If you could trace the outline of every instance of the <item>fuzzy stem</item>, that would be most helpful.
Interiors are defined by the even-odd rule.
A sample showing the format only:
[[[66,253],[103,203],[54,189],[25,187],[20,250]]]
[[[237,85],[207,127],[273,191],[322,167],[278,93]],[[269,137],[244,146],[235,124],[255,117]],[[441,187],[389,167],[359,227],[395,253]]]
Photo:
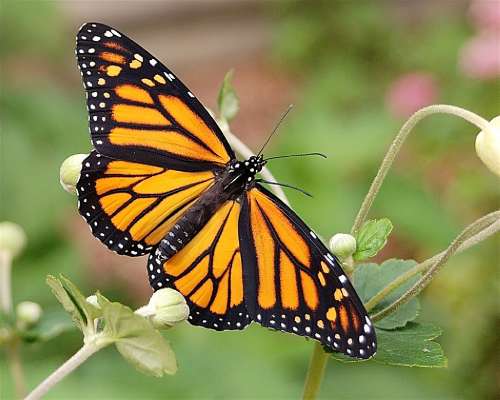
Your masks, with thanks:
[[[25,395],[27,391],[23,368],[19,352],[19,339],[14,339],[14,340],[7,344],[6,351],[7,360],[14,384],[16,396],[16,398],[22,399]]]
[[[436,259],[432,265],[427,271],[416,283],[394,302],[379,312],[372,316],[372,320],[377,321],[392,313],[403,304],[419,294],[431,281],[452,255],[454,255],[467,239],[477,235],[485,229],[495,224],[494,230],[498,230],[498,224],[500,220],[500,211],[495,211],[477,220],[473,223],[465,228],[452,242],[448,248],[443,252],[436,256]]]
[[[418,122],[428,116],[433,114],[440,113],[455,115],[469,122],[482,130],[490,133],[494,131],[489,122],[480,116],[472,112],[459,107],[444,104],[442,105],[432,105],[421,109],[416,112],[406,121],[395,138],[385,156],[366,196],[355,219],[351,232],[355,234],[363,224],[387,174],[402,146],[413,129]]]
[[[11,276],[12,256],[10,252],[4,250],[0,250],[0,306],[2,311],[6,313],[12,312],[11,280]]]
[[[23,398],[26,393],[26,386],[23,368],[19,352],[19,339],[15,337],[6,345],[6,357],[14,384],[15,392],[17,398]],[[0,310],[6,314],[10,314],[12,311],[11,274],[12,262],[12,255],[9,251],[2,250],[0,253]]]
[[[82,348],[63,364],[32,391],[24,400],[38,400],[43,396],[54,386],[79,366],[91,356],[105,346],[103,345],[99,345],[92,341],[91,342],[84,344]]]
[[[433,105],[421,109],[412,115],[404,124],[389,148],[363,202],[352,226],[351,233],[355,234],[363,224],[386,176],[402,146],[412,130],[418,122],[427,116],[438,113],[442,113],[454,115],[464,119],[484,131],[492,132],[493,130],[488,121],[478,115],[459,107],[448,105]],[[315,346],[305,385],[304,398],[314,399],[319,390],[324,373],[328,355],[323,350],[319,344],[315,344]],[[436,267],[433,271],[438,270],[441,265],[457,250],[452,242],[451,254],[449,252],[450,248],[440,256]],[[460,248],[461,242],[456,245]],[[430,269],[431,274],[430,278],[431,280],[433,275]]]
[[[366,311],[371,311],[388,295],[393,291],[398,288],[414,276],[429,269],[433,265],[445,254],[446,250],[416,265],[412,268],[389,283],[383,288],[367,302],[365,304]],[[474,235],[472,235],[463,242],[456,250],[456,255],[485,240],[494,234],[500,231],[500,222],[498,220]]]

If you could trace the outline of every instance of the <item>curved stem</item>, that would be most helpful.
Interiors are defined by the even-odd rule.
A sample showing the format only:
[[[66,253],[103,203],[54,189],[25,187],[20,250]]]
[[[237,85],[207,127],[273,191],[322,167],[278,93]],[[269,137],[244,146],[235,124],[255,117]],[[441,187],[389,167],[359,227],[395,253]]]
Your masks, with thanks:
[[[386,176],[402,146],[417,123],[426,117],[433,114],[440,113],[455,115],[469,122],[484,131],[493,132],[493,129],[488,121],[474,113],[459,107],[444,104],[442,105],[433,105],[420,109],[409,118],[402,127],[387,152],[364,200],[357,215],[351,233],[356,232],[363,224]]]
[[[464,229],[452,242],[446,250],[438,255],[436,260],[423,276],[409,289],[399,298],[391,304],[379,312],[372,316],[372,320],[375,321],[379,320],[392,313],[403,304],[419,294],[432,280],[437,273],[453,254],[455,254],[467,239],[475,235],[492,225],[496,224],[494,229],[498,229],[498,224],[500,220],[500,211],[495,211],[479,219]]]
[[[446,250],[416,265],[412,268],[389,283],[370,299],[365,305],[366,310],[369,311],[373,310],[383,299],[393,291],[401,286],[410,279],[419,273],[427,271],[434,264],[445,254]],[[479,232],[474,235],[472,235],[463,242],[456,250],[456,254],[460,253],[481,242],[500,231],[500,221],[497,220]]]
[[[103,347],[92,342],[83,345],[83,347],[48,377],[33,390],[24,400],[38,400],[43,396],[54,386],[79,366],[91,356]]]

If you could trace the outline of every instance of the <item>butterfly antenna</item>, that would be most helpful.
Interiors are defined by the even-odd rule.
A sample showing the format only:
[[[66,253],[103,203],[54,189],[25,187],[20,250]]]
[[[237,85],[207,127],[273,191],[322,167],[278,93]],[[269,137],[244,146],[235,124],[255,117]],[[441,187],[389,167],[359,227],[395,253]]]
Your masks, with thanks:
[[[276,132],[281,123],[285,118],[289,112],[290,112],[293,107],[293,103],[288,106],[288,108],[283,114],[278,122],[275,126],[273,130],[257,154],[258,157],[262,152],[266,146],[269,142],[272,137]]]
[[[319,156],[323,158],[327,158],[327,156],[325,154],[316,152],[311,152],[313,153],[299,153],[286,155],[276,156],[270,157],[263,160],[266,161],[267,161],[275,159],[288,158],[292,157],[311,156]]]
[[[282,186],[283,187],[290,188],[298,191],[307,196],[312,198],[313,196],[304,190],[294,186],[282,183],[269,181],[261,179],[259,179],[255,181],[257,182],[261,182],[266,184]]]

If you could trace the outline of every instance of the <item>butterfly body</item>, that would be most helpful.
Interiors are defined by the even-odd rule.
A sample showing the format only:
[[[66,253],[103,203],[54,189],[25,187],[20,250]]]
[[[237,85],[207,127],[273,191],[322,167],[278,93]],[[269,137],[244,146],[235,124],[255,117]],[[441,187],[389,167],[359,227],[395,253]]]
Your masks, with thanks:
[[[171,229],[160,242],[155,252],[156,257],[164,262],[173,256],[185,246],[207,223],[216,211],[225,203],[229,200],[234,200],[241,202],[240,196],[254,184],[255,175],[260,172],[265,163],[262,156],[251,156],[248,160],[242,161],[235,159],[230,162],[224,170],[215,176],[213,186],[206,190],[193,205],[189,207],[183,215],[179,218]]]
[[[239,161],[218,125],[197,99],[175,75],[142,47],[113,28],[100,23],[86,23],[78,31],[76,54],[87,98],[90,134],[94,149],[83,162],[77,189],[80,213],[91,228],[92,234],[110,249],[121,255],[134,256],[149,255],[147,268],[150,284],[155,291],[168,286],[182,293],[190,308],[189,323],[216,330],[241,330],[254,321],[265,327],[314,339],[330,349],[363,359],[372,357],[377,349],[375,331],[363,305],[337,259],[297,214],[254,178],[266,162],[261,155]]]

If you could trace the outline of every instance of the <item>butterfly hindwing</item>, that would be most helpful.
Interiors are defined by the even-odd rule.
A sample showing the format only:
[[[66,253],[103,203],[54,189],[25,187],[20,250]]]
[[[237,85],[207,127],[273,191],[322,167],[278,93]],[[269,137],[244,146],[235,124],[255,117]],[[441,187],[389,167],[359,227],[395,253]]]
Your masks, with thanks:
[[[238,224],[241,206],[237,201],[226,201],[209,220],[199,233],[192,238],[187,245],[171,258],[166,261],[161,260],[157,251],[153,249],[148,261],[148,271],[151,285],[155,290],[164,287],[171,287],[183,294],[190,308],[189,320],[192,324],[206,327],[217,330],[242,329],[251,321],[244,300],[244,293],[246,289],[244,283],[243,268],[238,239]]]
[[[155,165],[182,170],[195,170],[220,169],[235,156],[222,132],[208,112],[194,96],[175,75],[140,46],[115,29],[99,23],[86,23],[80,29],[77,35],[76,54],[84,86],[87,93],[87,105],[89,113],[89,125],[93,146],[102,154],[113,158]]]
[[[209,171],[188,172],[169,169],[140,163],[111,159],[94,151],[82,162],[82,169],[77,188],[79,200],[79,211],[89,225],[93,234],[109,248],[119,254],[138,256],[146,254],[162,239],[178,218],[201,194],[213,184],[214,174]]]
[[[246,301],[250,314],[255,321],[267,327],[312,338],[319,341],[329,348],[359,358],[369,358],[376,352],[376,340],[373,326],[357,294],[342,270],[338,261],[326,248],[313,232],[306,226],[294,212],[270,192],[258,185],[244,195],[239,232],[244,269],[251,272],[254,282],[245,282],[248,287]]]

